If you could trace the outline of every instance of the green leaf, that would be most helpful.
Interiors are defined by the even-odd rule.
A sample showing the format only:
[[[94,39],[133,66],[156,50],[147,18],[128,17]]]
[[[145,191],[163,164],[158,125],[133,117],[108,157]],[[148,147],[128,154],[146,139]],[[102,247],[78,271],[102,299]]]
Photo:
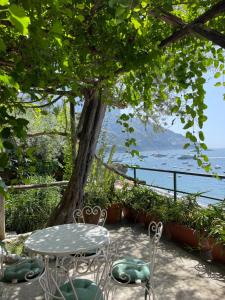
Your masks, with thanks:
[[[190,143],[185,143],[187,144],[184,144],[183,148],[186,149],[190,146]]]
[[[9,19],[11,22],[17,29],[20,32],[24,35],[28,35],[28,26],[30,23],[30,18],[26,16],[24,9],[14,4],[9,7],[10,16]]]
[[[207,145],[204,143],[200,143],[201,148],[206,151],[207,149]]]
[[[116,9],[116,17],[120,19],[125,12],[126,12],[126,8],[124,8],[120,6]]]
[[[4,152],[2,153],[0,153],[0,166],[1,168],[5,168],[7,166],[8,160],[8,155]]]
[[[0,52],[5,52],[6,51],[6,47],[4,42],[0,37]]]
[[[217,82],[213,85],[216,87],[221,86],[223,84],[221,82]]]
[[[11,87],[15,87],[13,88],[19,89],[19,84],[16,82],[14,80],[11,76],[4,74],[0,74],[0,81],[5,85]]]
[[[183,129],[187,129],[193,126],[194,125],[194,121],[193,120],[189,120],[185,126],[184,125]]]
[[[120,119],[124,121],[128,121],[129,119],[129,115],[125,114],[122,114],[120,117]]]
[[[83,22],[85,19],[83,15],[78,15],[77,18],[80,22]]]
[[[222,75],[221,74],[220,72],[216,72],[214,75],[214,78],[218,78]]]
[[[4,148],[9,149],[10,149],[10,150],[14,148],[14,146],[11,142],[7,141],[4,141],[3,144]]]
[[[59,21],[55,21],[52,26],[51,31],[57,34],[61,35],[63,31],[63,27],[61,23]]]
[[[132,149],[131,154],[134,158],[134,156],[139,156],[139,154],[140,154],[138,150],[133,150]]]
[[[141,25],[138,20],[133,17],[131,17],[131,21],[135,28],[135,29],[139,29],[141,26]]]
[[[10,127],[6,127],[2,129],[1,134],[2,138],[9,138],[11,134],[11,130]]]
[[[204,141],[204,133],[201,131],[199,131],[199,137],[201,141]]]
[[[9,5],[9,1],[7,0],[0,0],[0,6],[4,6]]]

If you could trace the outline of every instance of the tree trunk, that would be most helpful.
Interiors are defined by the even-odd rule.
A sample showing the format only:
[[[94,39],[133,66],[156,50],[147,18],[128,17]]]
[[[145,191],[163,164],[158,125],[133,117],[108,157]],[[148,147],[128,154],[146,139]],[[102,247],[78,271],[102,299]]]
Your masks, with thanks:
[[[74,164],[75,166],[76,156],[76,142],[77,144],[76,130],[75,113],[75,107],[74,102],[70,102],[70,122],[71,142],[72,159],[73,166]]]
[[[73,222],[73,211],[78,207],[82,206],[83,198],[83,191],[87,178],[95,153],[97,143],[103,120],[105,115],[106,105],[102,103],[96,90],[92,89],[86,89],[84,93],[85,102],[80,118],[77,135],[79,140],[79,146],[75,162],[70,180],[63,197],[61,201],[58,205],[53,213],[50,217],[48,222],[48,226],[69,223]]]

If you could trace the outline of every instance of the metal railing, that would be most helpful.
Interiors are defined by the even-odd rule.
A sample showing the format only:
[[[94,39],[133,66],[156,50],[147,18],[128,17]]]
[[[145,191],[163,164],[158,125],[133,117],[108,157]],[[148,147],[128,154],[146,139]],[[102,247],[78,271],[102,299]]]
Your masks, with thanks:
[[[177,189],[177,175],[197,176],[201,177],[225,179],[225,176],[221,175],[206,174],[202,173],[188,172],[177,171],[160,169],[150,168],[126,165],[127,169],[133,169],[133,176],[134,180],[137,180],[137,170],[150,171],[155,172],[168,173],[173,175],[173,189],[155,185],[149,184],[146,183],[145,185],[156,188],[173,192],[175,202],[177,199],[177,194],[185,194],[189,195],[194,194],[193,192],[189,192],[180,190]],[[223,201],[224,199],[208,196],[201,194],[200,198],[204,198],[217,201]]]

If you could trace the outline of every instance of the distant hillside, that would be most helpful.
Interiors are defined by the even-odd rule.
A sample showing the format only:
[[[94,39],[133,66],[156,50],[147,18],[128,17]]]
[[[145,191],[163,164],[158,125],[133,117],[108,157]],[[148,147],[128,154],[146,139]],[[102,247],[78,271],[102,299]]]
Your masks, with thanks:
[[[112,112],[107,113],[103,126],[101,138],[106,140],[108,145],[117,145],[117,150],[121,151],[125,150],[124,141],[128,138],[134,137],[136,139],[137,145],[136,149],[140,151],[166,149],[182,148],[187,141],[185,137],[170,130],[162,128],[159,131],[155,132],[151,123],[146,126],[138,119],[133,119],[129,121],[131,125],[135,131],[131,134],[126,133],[121,131],[125,128],[116,122],[118,118],[118,113]]]

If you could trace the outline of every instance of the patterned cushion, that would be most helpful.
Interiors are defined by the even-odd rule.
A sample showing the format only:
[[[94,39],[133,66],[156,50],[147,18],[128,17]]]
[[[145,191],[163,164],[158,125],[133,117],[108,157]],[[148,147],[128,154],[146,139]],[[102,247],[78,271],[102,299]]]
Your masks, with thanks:
[[[76,292],[77,298],[75,296],[70,282],[67,282],[60,287],[60,290],[66,300],[103,300],[103,296],[102,292],[98,286],[92,281],[87,279],[76,279],[72,281],[73,286]],[[59,291],[54,295],[58,297],[60,296],[60,295]]]
[[[1,281],[8,282],[21,282],[26,281],[26,276],[28,279],[32,279],[36,277],[43,272],[44,268],[43,264],[39,261],[41,260],[35,259],[27,258],[16,264],[11,265],[6,267],[4,271],[4,275]]]
[[[113,264],[112,273],[112,277],[119,281],[123,283],[134,283],[139,281],[144,282],[150,279],[150,271],[149,264],[140,259],[129,257],[123,259],[115,261]]]

